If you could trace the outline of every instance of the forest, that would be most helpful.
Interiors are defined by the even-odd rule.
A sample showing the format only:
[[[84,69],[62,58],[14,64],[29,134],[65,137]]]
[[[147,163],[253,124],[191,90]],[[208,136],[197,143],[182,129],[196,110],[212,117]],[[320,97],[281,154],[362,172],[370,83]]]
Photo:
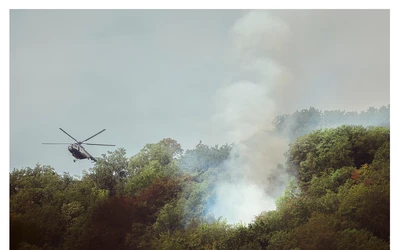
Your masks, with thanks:
[[[276,209],[262,212],[254,217],[253,222],[230,224],[222,217],[215,218],[210,211],[210,207],[217,202],[216,185],[229,170],[225,163],[235,148],[236,143],[209,146],[200,142],[194,149],[183,149],[175,139],[166,138],[156,143],[146,144],[136,155],[128,156],[123,148],[103,154],[93,168],[86,170],[78,179],[66,173],[57,173],[53,167],[39,164],[35,166],[14,170],[9,174],[10,208],[10,249],[269,249],[305,250],[320,249],[389,249],[390,243],[390,105],[359,112],[333,111],[322,111],[312,107],[287,114],[277,116],[269,133],[287,137],[290,142],[284,155],[286,161],[276,166],[276,176],[286,176],[285,189],[275,200]]]

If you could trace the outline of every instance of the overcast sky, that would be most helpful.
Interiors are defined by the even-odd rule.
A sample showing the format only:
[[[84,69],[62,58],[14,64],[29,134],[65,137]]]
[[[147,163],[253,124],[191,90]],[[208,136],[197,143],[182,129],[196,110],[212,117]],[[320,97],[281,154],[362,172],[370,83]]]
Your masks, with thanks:
[[[209,145],[229,143],[243,139],[259,129],[267,128],[275,115],[313,106],[319,109],[364,110],[371,106],[378,107],[389,104],[389,10],[346,11],[340,10],[316,11],[296,10],[255,11],[233,10],[229,11],[115,10],[80,11],[76,10],[12,10],[10,22],[10,153],[11,161],[10,168],[33,167],[37,162],[52,166],[60,173],[79,174],[93,165],[86,160],[75,163],[66,146],[44,146],[41,142],[71,142],[70,138],[59,130],[60,126],[78,140],[83,140],[105,128],[105,132],[92,139],[91,143],[110,143],[126,149],[129,157],[135,154],[147,143],[155,143],[166,137],[174,138],[186,149],[193,148],[200,140]],[[87,146],[87,150],[95,157],[114,148]]]

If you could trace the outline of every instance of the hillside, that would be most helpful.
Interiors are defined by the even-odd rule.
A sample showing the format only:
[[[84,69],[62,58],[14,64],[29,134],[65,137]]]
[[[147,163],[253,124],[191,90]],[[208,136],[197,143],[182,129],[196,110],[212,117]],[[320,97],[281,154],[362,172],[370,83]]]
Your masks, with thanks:
[[[274,194],[276,209],[259,213],[251,223],[230,224],[222,217],[216,218],[213,211],[219,200],[217,185],[229,176],[238,180],[244,177],[233,175],[225,162],[234,158],[236,144],[209,146],[200,142],[194,149],[183,150],[177,141],[169,138],[145,145],[142,150],[132,157],[128,157],[122,148],[101,156],[94,168],[84,172],[80,179],[74,178],[67,173],[59,174],[50,166],[38,165],[32,168],[16,169],[10,173],[10,221],[11,249],[389,249],[390,223],[390,138],[389,118],[390,107],[372,108],[364,112],[322,111],[312,108],[277,117],[274,122],[274,130],[267,132],[279,136],[286,136],[290,142],[285,155],[286,161],[275,166],[273,174],[268,175],[269,187],[287,185],[283,194],[276,190],[264,190]]]

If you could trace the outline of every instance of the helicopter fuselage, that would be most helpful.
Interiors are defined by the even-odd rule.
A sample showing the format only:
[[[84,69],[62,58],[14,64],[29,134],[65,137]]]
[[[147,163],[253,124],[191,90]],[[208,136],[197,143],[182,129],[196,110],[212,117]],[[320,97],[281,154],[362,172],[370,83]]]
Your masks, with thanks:
[[[95,161],[95,159],[80,145],[76,144],[72,144],[68,146],[68,150],[71,152],[72,156],[76,158],[77,159],[90,159]]]

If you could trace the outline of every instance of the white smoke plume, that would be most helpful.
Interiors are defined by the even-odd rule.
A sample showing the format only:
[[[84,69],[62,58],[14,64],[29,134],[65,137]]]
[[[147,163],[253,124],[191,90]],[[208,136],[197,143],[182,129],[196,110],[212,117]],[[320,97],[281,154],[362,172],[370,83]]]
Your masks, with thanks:
[[[226,162],[227,176],[221,176],[216,188],[217,194],[216,202],[211,210],[216,217],[226,217],[229,222],[248,222],[261,211],[275,209],[274,198],[282,194],[286,184],[282,169],[276,165],[285,161],[283,154],[288,150],[289,138],[283,138],[268,132],[273,126],[272,122],[276,116],[314,107],[324,110],[365,110],[370,106],[378,107],[388,104],[389,96],[388,88],[389,82],[389,12],[384,10],[356,10],[336,11],[332,10],[294,11],[270,10],[272,11],[250,11],[235,22],[231,29],[232,41],[232,79],[224,86],[219,89],[214,97],[216,109],[211,121],[213,141],[235,143],[234,152]],[[333,123],[340,124],[340,120]]]
[[[276,102],[272,96],[274,89],[286,79],[291,73],[274,59],[288,46],[290,38],[290,28],[279,19],[261,11],[250,11],[235,23],[232,29],[234,58],[238,66],[238,80],[222,87],[215,96],[216,112],[212,119],[212,123],[218,136],[236,143],[230,157],[225,163],[226,175],[220,177],[216,187],[216,202],[211,208],[211,213],[216,217],[226,218],[229,223],[249,223],[261,212],[275,209],[275,199],[282,194],[287,183],[283,170],[278,168],[278,163],[284,163],[284,154],[288,146],[288,140],[267,132],[271,128],[273,119],[277,115]]]

